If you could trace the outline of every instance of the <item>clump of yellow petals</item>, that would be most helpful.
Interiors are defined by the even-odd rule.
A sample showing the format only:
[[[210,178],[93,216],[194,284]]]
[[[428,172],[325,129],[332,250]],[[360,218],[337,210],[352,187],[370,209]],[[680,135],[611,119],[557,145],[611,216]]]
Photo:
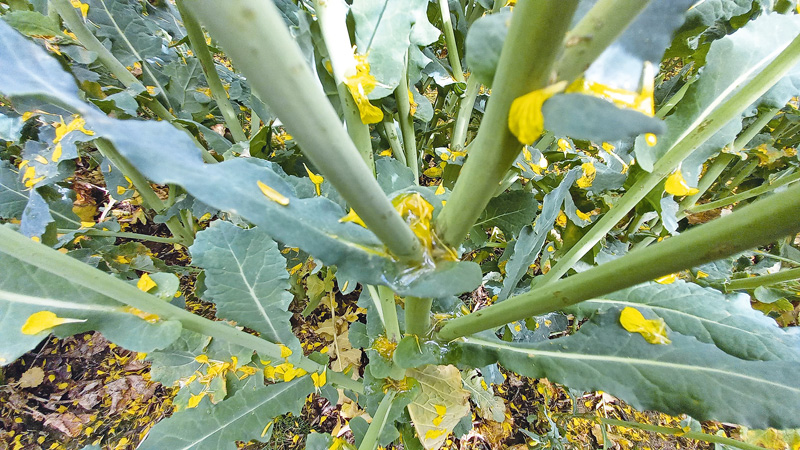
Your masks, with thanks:
[[[88,130],[85,127],[86,124],[85,119],[76,115],[69,124],[64,124],[63,117],[59,124],[56,124],[55,133],[56,135],[53,141],[56,145],[51,158],[53,162],[57,162],[62,157],[62,151],[61,140],[73,131],[80,131],[85,134],[91,136],[95,134],[94,131]]]
[[[677,196],[682,196],[693,195],[699,192],[698,189],[690,187],[686,182],[680,170],[677,170],[667,178],[665,185],[665,191],[669,194]]]
[[[562,211],[560,211],[557,217],[555,222],[558,226],[562,227],[566,226],[567,222],[567,218],[566,214]]]
[[[308,374],[303,368],[296,367],[291,363],[285,362],[276,366],[266,366],[264,370],[265,376],[273,381],[281,379],[285,382],[291,381],[296,378]]]
[[[544,129],[544,117],[542,113],[542,107],[545,101],[554,95],[564,90],[567,84],[563,81],[529,93],[515,99],[512,103],[509,113],[508,123],[509,129],[517,138],[522,144],[529,145],[533,144],[541,135]]]
[[[577,180],[577,185],[581,188],[585,189],[591,186],[596,176],[596,170],[592,162],[588,162],[582,164],[583,175]]]
[[[28,335],[35,335],[60,325],[68,323],[77,323],[84,322],[87,320],[65,318],[61,318],[51,311],[39,311],[29,316],[28,318],[21,328],[21,333]]]
[[[672,342],[667,336],[667,331],[665,322],[662,318],[651,320],[645,319],[641,312],[634,308],[630,307],[625,307],[620,315],[620,323],[628,332],[641,334],[648,343],[666,345]]]
[[[381,335],[373,342],[372,347],[374,349],[384,358],[390,360],[392,359],[395,350],[397,346],[397,343],[388,339],[385,335]]]
[[[321,175],[313,173],[307,166],[304,162],[304,167],[311,181],[315,186],[317,196],[321,196],[321,185],[325,179]]]
[[[316,373],[316,372],[311,374],[311,377],[315,387],[316,388],[318,389],[324,387],[327,382],[327,370],[324,370],[320,373]]]
[[[348,222],[352,222],[361,226],[367,228],[366,224],[363,221],[353,209],[352,207],[347,215],[339,219],[339,223]]]
[[[89,8],[89,5],[83,3],[79,0],[70,0],[71,5],[75,8],[79,9],[83,18],[86,19],[87,17],[88,12]]]
[[[383,113],[381,109],[371,104],[367,96],[375,87],[377,83],[375,77],[370,72],[370,68],[366,55],[355,55],[356,63],[356,73],[346,77],[344,83],[348,88],[358,108],[362,123],[366,124],[379,123],[383,118]]]

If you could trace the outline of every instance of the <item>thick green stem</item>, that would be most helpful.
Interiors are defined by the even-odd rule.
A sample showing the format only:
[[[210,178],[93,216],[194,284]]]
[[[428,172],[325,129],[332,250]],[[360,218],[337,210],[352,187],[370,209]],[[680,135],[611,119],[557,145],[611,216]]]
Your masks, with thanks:
[[[494,89],[477,135],[470,148],[470,153],[448,201],[436,220],[436,230],[446,244],[457,247],[464,239],[486,206],[521,150],[522,145],[508,128],[508,118],[511,105],[516,98],[550,84],[554,64],[561,51],[564,38],[577,5],[578,0],[566,0],[557,2],[546,0],[528,0],[517,5],[513,12],[509,32],[503,48],[493,84]]]
[[[421,259],[421,248],[418,240],[383,192],[340,122],[337,113],[329,102],[275,5],[268,1],[229,0],[222,9],[216,0],[187,0],[186,5],[190,13],[197,16],[212,36],[218,40],[238,69],[250,80],[252,89],[264,99],[294,137],[305,155],[356,211],[372,232],[385,244],[392,253],[402,259],[416,261]]]
[[[706,433],[699,431],[687,431],[681,428],[667,427],[644,423],[620,420],[590,415],[581,415],[579,416],[567,416],[570,417],[576,417],[588,420],[600,422],[605,425],[615,426],[635,429],[662,434],[672,435],[711,443],[721,444],[746,450],[765,450],[762,447],[747,443],[723,436],[719,436]]]
[[[762,286],[766,286],[779,283],[796,280],[800,279],[800,268],[795,268],[771,274],[741,279],[735,279],[723,285],[726,292],[729,292],[737,290],[751,290]]]
[[[394,91],[398,112],[398,119],[403,139],[403,144],[407,165],[413,172],[416,184],[419,184],[419,169],[418,152],[416,146],[416,139],[412,116],[410,110],[410,103],[407,70],[408,59],[407,54],[404,63],[403,70],[400,83]]]
[[[558,80],[572,81],[581,75],[600,55],[607,47],[613,43],[648,5],[651,0],[599,0],[580,21],[565,37],[565,44],[564,53],[557,65]]]
[[[739,202],[774,190],[780,187],[800,180],[800,173],[795,173],[790,175],[786,175],[778,179],[771,183],[768,182],[758,187],[730,196],[721,199],[716,201],[694,206],[685,211],[689,214],[694,214],[719,208],[734,204]]]
[[[422,337],[427,336],[431,328],[431,313],[432,299],[428,298],[406,297],[405,302],[405,330],[407,335],[416,335]]]
[[[383,128],[385,136],[391,147],[393,155],[403,164],[407,166],[407,159],[395,127],[395,123],[392,117],[388,116],[385,116],[381,124]]]
[[[564,279],[545,285],[539,285],[531,292],[514,297],[471,314],[450,321],[439,331],[439,338],[448,341],[529,317],[563,309],[568,306],[672,273],[730,256],[751,248],[771,243],[785,236],[800,233],[800,185],[794,185],[785,191],[756,202],[728,215],[702,225],[642,250],[635,250],[620,258]]]
[[[473,76],[468,79],[465,93],[463,98],[461,99],[452,136],[450,148],[455,151],[463,151],[466,145],[467,133],[475,102],[481,86],[476,77]]]
[[[0,226],[0,251],[26,263],[78,285],[145,312],[157,315],[163,320],[173,320],[181,322],[183,328],[251,349],[273,359],[281,359],[281,350],[278,345],[239,330],[221,321],[212,321],[182,309],[140,290],[136,287],[46,246],[36,243],[7,227]],[[329,373],[329,379],[342,387],[363,393],[363,386],[358,382],[341,373]],[[297,366],[309,372],[321,372],[325,367],[306,358],[301,358]]]
[[[116,232],[107,230],[91,229],[86,229],[84,230],[78,230],[79,233],[90,236],[109,237],[115,237],[129,239],[133,239],[153,242],[166,243],[179,243],[182,241],[176,237],[165,237],[153,236],[145,234],[126,232]],[[76,230],[64,229],[58,229],[58,233],[66,233],[75,231]]]
[[[177,0],[176,4],[188,36],[191,48],[200,63],[211,92],[212,96],[216,103],[231,134],[236,142],[246,141],[247,138],[236,113],[223,86],[216,69],[213,57],[206,43],[205,36],[200,25],[191,15],[187,14],[185,7],[185,0]]]
[[[453,78],[458,82],[465,82],[458,49],[455,38],[448,1],[449,0],[439,0],[438,3],[441,14],[448,56],[448,59],[451,65],[453,73]]]
[[[378,445],[378,440],[387,422],[390,409],[397,393],[395,390],[389,390],[384,396],[379,405],[365,434],[360,446],[359,445],[358,450],[375,450]]]
[[[698,118],[664,156],[657,161],[651,172],[636,182],[601,219],[596,222],[585,236],[568,251],[548,273],[541,278],[537,286],[556,280],[563,275],[598,242],[621,220],[654,188],[697,148],[733,119],[739,117],[740,113],[759,98],[785,75],[793,67],[800,61],[800,36],[798,36],[771,62],[757,75],[714,111],[704,117]],[[738,86],[734,85],[728,89],[732,92]],[[452,198],[447,205],[452,203]]]
[[[349,90],[345,84],[346,76],[356,75],[356,62],[346,24],[348,9],[347,4],[342,0],[314,0],[315,10],[331,63],[333,73],[347,126],[347,131],[366,165],[375,173],[374,158],[368,125],[362,122],[359,109]]]

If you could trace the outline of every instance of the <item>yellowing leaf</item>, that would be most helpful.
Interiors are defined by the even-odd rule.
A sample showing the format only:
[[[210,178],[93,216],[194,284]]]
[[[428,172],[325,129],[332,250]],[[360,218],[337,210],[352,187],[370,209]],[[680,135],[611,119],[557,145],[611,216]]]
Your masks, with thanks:
[[[363,221],[352,208],[351,208],[348,214],[340,219],[339,218],[339,222],[352,222],[362,226],[362,227],[367,228],[366,224]]]
[[[526,145],[530,145],[540,137],[544,128],[544,118],[541,110],[545,101],[554,95],[564,90],[567,83],[563,81],[532,92],[515,99],[512,104],[509,113],[508,125],[510,130],[518,139],[522,143]]]
[[[363,124],[379,123],[383,118],[383,113],[381,109],[371,104],[366,96],[376,87],[376,79],[370,72],[370,68],[366,55],[355,55],[356,61],[356,73],[346,78],[344,83],[348,88],[359,110],[361,120]]]
[[[630,307],[625,307],[620,315],[620,323],[628,332],[641,334],[648,343],[655,344],[670,344],[671,342],[667,337],[666,325],[663,319],[647,320],[637,309]]]
[[[441,177],[443,170],[441,167],[430,167],[423,172],[424,175],[430,178],[437,178]]]
[[[262,193],[269,199],[283,206],[289,206],[289,198],[284,196],[274,189],[264,183],[260,181],[257,181],[257,184]]]
[[[596,170],[592,162],[589,162],[582,164],[583,174],[577,181],[578,187],[585,189],[591,186],[596,176]]]
[[[137,283],[137,288],[145,292],[147,292],[151,289],[157,286],[157,284],[147,273],[143,273],[138,282]]]
[[[324,179],[321,175],[315,174],[307,167],[304,162],[304,167],[308,174],[310,179],[315,186],[316,193],[318,196],[321,195],[320,187],[324,180]]]
[[[35,335],[65,323],[75,323],[84,322],[87,320],[63,318],[58,317],[55,313],[48,311],[41,311],[30,315],[21,329],[21,333],[28,335]]]
[[[408,375],[420,383],[420,391],[414,401],[408,405],[408,411],[421,442],[426,450],[439,449],[444,444],[445,440],[462,417],[468,414],[470,410],[468,399],[470,395],[463,387],[460,371],[453,365],[443,366],[428,365],[421,368],[408,370]]]
[[[447,411],[447,407],[443,405],[434,405],[434,407],[436,411],[437,417],[433,419],[432,423],[436,426],[440,425]]]
[[[693,195],[699,192],[697,188],[691,188],[686,182],[679,168],[667,178],[665,185],[665,191],[669,194],[677,196],[682,196]]]

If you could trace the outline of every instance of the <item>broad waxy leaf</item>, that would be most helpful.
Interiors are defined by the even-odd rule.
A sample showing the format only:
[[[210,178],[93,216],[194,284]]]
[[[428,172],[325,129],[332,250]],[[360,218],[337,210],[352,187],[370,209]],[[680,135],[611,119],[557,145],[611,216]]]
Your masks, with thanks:
[[[91,330],[100,331],[111,341],[130,350],[146,352],[167,346],[179,336],[182,327],[179,322],[162,320],[155,316],[148,315],[58,276],[22,262],[4,253],[0,253],[0,307],[0,339],[5,343],[0,349],[0,365],[9,364],[35,346],[52,332],[57,336],[64,337]],[[76,320],[32,334],[26,334],[21,330],[32,314],[48,310],[60,318]]]
[[[503,10],[497,13],[484,16],[476,20],[469,29],[465,42],[466,50],[465,59],[468,69],[472,71],[472,76],[477,76],[479,81],[487,87],[491,87],[503,45],[507,35],[510,24],[511,10]]]
[[[634,307],[642,311],[649,311],[654,315],[665,320],[670,329],[685,335],[690,335],[705,343],[713,344],[730,355],[746,360],[773,360],[800,361],[800,334],[789,333],[777,326],[774,320],[753,309],[750,305],[750,298],[746,295],[725,295],[715,290],[680,281],[669,284],[648,283],[616,292],[603,297],[582,302],[571,309],[576,313],[586,315],[612,308]]]
[[[668,131],[658,139],[657,145],[651,147],[641,138],[637,139],[635,150],[637,162],[646,170],[652,170],[654,163],[691,130],[700,124],[716,106],[732,95],[736,90],[753,77],[781,51],[800,31],[800,16],[793,15],[770,14],[758,18],[731,34],[712,43],[706,58],[706,64],[699,79],[688,88],[683,101],[679,103],[674,112],[665,121]],[[702,163],[732,141],[742,128],[742,119],[735,119],[725,126],[684,161],[681,169],[690,186],[694,186],[700,172]]]
[[[215,303],[219,317],[231,320],[260,332],[265,339],[275,343],[281,343],[299,351],[299,342],[292,332],[290,320],[293,314],[287,310],[293,298],[289,291],[289,275],[285,268],[286,262],[275,243],[268,234],[258,227],[246,230],[226,221],[215,221],[205,230],[197,234],[195,242],[190,248],[193,265],[205,268],[205,298]]]
[[[752,427],[794,428],[800,425],[800,381],[795,375],[800,367],[796,361],[747,361],[731,356],[712,345],[703,343],[692,337],[673,332],[669,333],[670,345],[650,345],[639,333],[629,333],[619,325],[620,309],[613,308],[597,314],[573,336],[533,344],[507,343],[487,333],[468,337],[462,347],[464,354],[469,356],[472,364],[480,365],[498,362],[508,369],[529,377],[537,378],[544,377],[580,390],[603,390],[641,409],[656,409],[672,415],[685,413],[699,420],[716,420],[737,423]]]
[[[507,239],[514,239],[519,233],[522,228],[531,224],[536,216],[538,211],[538,203],[535,199],[534,194],[520,190],[516,190],[503,193],[491,200],[475,225],[484,228],[498,227],[502,231]]]
[[[285,413],[299,414],[307,396],[315,391],[310,375],[288,382],[259,387],[255,389],[244,389],[239,391],[229,399],[215,405],[203,399],[196,408],[186,409],[173,414],[169,420],[156,424],[145,441],[139,446],[140,450],[170,449],[179,450],[211,450],[236,449],[235,441],[247,441],[260,438],[265,425],[276,417]]]
[[[533,227],[527,226],[522,229],[514,246],[514,252],[506,266],[506,276],[503,282],[503,287],[498,296],[499,301],[506,299],[526,273],[528,267],[534,262],[542,248],[549,232],[553,227],[566,198],[570,195],[569,190],[573,183],[582,175],[582,171],[579,167],[567,173],[557,188],[544,196],[542,208]]]
[[[342,277],[370,284],[387,284],[401,294],[423,297],[443,297],[468,291],[480,285],[480,270],[476,264],[469,262],[446,262],[435,267],[409,268],[398,265],[371,232],[356,224],[338,222],[346,214],[339,205],[324,197],[297,198],[293,188],[283,177],[266,167],[241,159],[236,159],[213,165],[204,165],[200,151],[185,133],[164,122],[128,120],[124,121],[104,116],[77,98],[77,89],[72,78],[39,47],[25,39],[4,23],[0,21],[0,58],[12,62],[14,69],[0,73],[0,91],[14,100],[36,98],[52,101],[82,115],[90,129],[98,136],[110,140],[124,157],[149,179],[157,183],[180,185],[202,202],[212,207],[237,214],[262,227],[277,240],[288,246],[302,248],[329,265],[337,265]],[[265,191],[278,193],[268,198]]]
[[[351,8],[355,24],[355,37],[359,54],[367,54],[371,75],[375,76],[378,84],[369,95],[369,99],[377,99],[387,96],[400,82],[405,55],[410,45],[427,45],[438,39],[440,33],[427,19],[428,0],[413,0],[401,2],[379,2],[367,0],[355,0]]]
[[[407,375],[418,381],[421,387],[420,392],[417,396],[408,406],[409,414],[413,422],[420,440],[426,450],[439,449],[462,417],[469,413],[470,408],[468,403],[469,393],[462,386],[460,372],[455,366],[449,365],[445,366],[427,365],[420,369],[411,369],[407,371]]]
[[[473,370],[461,373],[465,389],[470,392],[471,398],[477,406],[477,411],[479,415],[485,419],[497,422],[503,422],[505,418],[506,407],[502,398],[494,395],[493,389],[487,385],[483,377],[478,374],[477,370]]]
[[[0,161],[0,217],[5,219],[16,218],[20,218],[23,211],[29,200],[30,193],[25,191],[25,186],[20,180],[20,176],[7,161]]]

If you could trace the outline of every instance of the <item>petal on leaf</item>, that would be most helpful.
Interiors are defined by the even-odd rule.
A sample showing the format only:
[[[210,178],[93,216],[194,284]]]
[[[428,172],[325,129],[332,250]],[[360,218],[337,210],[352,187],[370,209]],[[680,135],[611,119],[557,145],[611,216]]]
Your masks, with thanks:
[[[564,90],[566,86],[566,82],[560,82],[532,92],[515,99],[512,104],[509,114],[509,129],[518,139],[522,143],[526,145],[531,145],[540,137],[544,129],[544,117],[542,113],[542,107],[545,101],[554,95]]]
[[[682,196],[693,195],[699,192],[698,189],[690,187],[686,182],[680,170],[677,170],[667,178],[665,185],[665,191],[669,194],[677,196]]]
[[[620,324],[628,331],[632,333],[638,333],[642,335],[646,341],[652,344],[670,344],[671,340],[667,336],[666,324],[662,318],[651,320],[645,319],[640,311],[631,307],[625,307],[620,314]]]
[[[85,320],[78,319],[60,318],[55,313],[48,311],[40,311],[29,316],[21,330],[23,334],[30,335],[34,335],[50,329],[62,324],[69,323],[85,322]]]

